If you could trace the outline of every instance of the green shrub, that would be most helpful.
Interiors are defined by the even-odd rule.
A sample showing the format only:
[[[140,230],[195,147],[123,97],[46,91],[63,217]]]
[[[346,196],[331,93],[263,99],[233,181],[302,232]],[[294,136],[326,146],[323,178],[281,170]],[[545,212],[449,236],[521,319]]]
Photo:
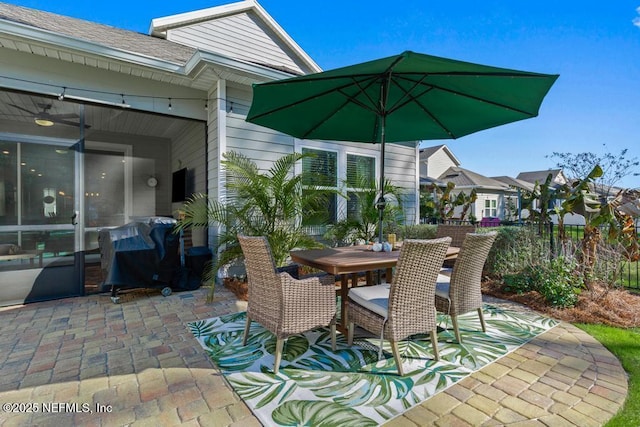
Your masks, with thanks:
[[[531,276],[526,272],[522,272],[520,273],[515,273],[505,274],[503,277],[503,281],[502,290],[506,292],[511,292],[521,294],[531,291],[535,288]]]
[[[436,234],[437,225],[431,224],[420,224],[416,225],[409,225],[401,226],[399,230],[400,234],[397,238],[408,239],[431,239],[435,238]]]
[[[501,277],[503,281],[502,290],[521,294],[533,290],[541,294],[550,305],[563,308],[575,306],[578,300],[578,296],[583,286],[583,277],[580,273],[576,261],[570,258],[560,257],[550,260],[542,259],[540,264],[529,266],[519,272],[505,274]]]
[[[578,300],[578,296],[583,285],[583,281],[582,277],[578,272],[576,262],[562,257],[558,257],[542,265],[540,277],[537,280],[536,289],[545,299],[551,305],[562,308],[575,306]]]
[[[517,273],[525,270],[530,266],[539,264],[543,259],[549,259],[548,241],[538,235],[532,227],[526,226],[504,226],[496,228],[498,234],[486,261],[485,268],[485,273],[491,276],[498,277],[508,274]]]

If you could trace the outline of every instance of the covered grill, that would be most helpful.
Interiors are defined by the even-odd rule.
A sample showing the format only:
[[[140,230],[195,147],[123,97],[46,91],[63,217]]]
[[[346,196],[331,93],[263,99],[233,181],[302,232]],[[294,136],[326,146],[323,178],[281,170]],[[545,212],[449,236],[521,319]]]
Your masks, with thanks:
[[[137,219],[126,225],[111,229],[104,229],[99,232],[99,242],[101,258],[101,266],[104,280],[102,284],[102,291],[111,290],[111,298],[114,303],[119,303],[118,290],[122,288],[161,288],[163,296],[168,296],[185,281],[181,280],[182,271],[180,259],[180,235],[174,232],[175,219],[163,217],[146,217]]]

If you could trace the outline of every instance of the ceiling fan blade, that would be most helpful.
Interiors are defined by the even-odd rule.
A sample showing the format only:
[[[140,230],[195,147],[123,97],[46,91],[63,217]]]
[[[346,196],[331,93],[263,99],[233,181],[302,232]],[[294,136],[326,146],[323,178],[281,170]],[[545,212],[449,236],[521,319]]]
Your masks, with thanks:
[[[8,105],[18,109],[22,111],[27,112],[30,114],[35,116],[38,113],[34,112],[33,112],[25,108],[12,104],[6,104]]]
[[[80,127],[80,124],[77,122],[73,122],[71,121],[58,119],[58,118],[54,116],[50,118],[53,122],[66,125]],[[84,124],[85,129],[88,129],[92,126]]]
[[[59,114],[50,114],[50,117],[52,117],[56,119],[63,119],[61,120],[67,119],[78,118],[79,116],[77,114],[73,113],[63,113]]]

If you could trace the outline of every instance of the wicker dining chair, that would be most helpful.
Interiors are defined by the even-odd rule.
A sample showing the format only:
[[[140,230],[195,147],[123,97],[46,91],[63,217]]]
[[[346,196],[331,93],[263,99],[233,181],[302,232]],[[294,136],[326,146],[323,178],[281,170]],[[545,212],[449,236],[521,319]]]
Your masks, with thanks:
[[[285,340],[289,336],[325,326],[330,326],[332,350],[336,350],[336,306],[335,279],[331,275],[298,280],[293,278],[287,273],[277,273],[274,261],[267,237],[238,236],[245,260],[248,282],[248,297],[247,316],[242,345],[246,345],[252,321],[256,321],[276,335],[276,349],[274,367],[274,374],[278,374]]]
[[[438,225],[436,231],[436,238],[449,237],[452,239],[451,246],[456,247],[461,247],[467,233],[474,233],[477,228],[473,225],[440,224]],[[454,258],[450,260],[445,260],[442,266],[450,270],[454,266],[456,261]]]
[[[461,247],[463,243],[467,233],[473,233],[476,231],[476,227],[473,225],[464,225],[442,224],[438,224],[436,231],[436,238],[449,237],[452,239],[451,246],[457,247]]]
[[[419,333],[430,333],[434,357],[438,361],[436,312],[434,302],[436,281],[451,239],[447,238],[428,240],[405,240],[400,250],[395,273],[391,284],[352,288],[349,293],[347,304],[348,344],[353,344],[354,327],[357,325],[381,337],[380,356],[382,352],[382,340],[389,340],[399,374],[404,375],[397,342]]]
[[[450,277],[440,274],[436,285],[435,304],[437,311],[449,315],[451,318],[457,342],[462,342],[457,321],[457,316],[477,309],[481,324],[482,331],[487,332],[482,311],[481,281],[483,268],[489,252],[497,236],[497,231],[486,233],[471,233],[467,234],[459,252]]]

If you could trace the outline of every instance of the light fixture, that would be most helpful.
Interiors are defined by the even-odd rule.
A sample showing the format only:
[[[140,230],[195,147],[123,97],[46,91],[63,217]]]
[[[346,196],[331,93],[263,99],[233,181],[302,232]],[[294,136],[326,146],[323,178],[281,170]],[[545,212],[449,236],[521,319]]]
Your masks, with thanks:
[[[172,108],[172,103],[171,98],[168,98],[168,110],[170,110],[171,112]]]
[[[59,100],[62,101],[63,101],[65,97],[66,87],[65,88],[64,86],[62,91],[58,97]]]
[[[49,127],[54,125],[54,122],[51,120],[45,117],[36,117],[35,120],[34,120],[37,125],[45,127]]]

